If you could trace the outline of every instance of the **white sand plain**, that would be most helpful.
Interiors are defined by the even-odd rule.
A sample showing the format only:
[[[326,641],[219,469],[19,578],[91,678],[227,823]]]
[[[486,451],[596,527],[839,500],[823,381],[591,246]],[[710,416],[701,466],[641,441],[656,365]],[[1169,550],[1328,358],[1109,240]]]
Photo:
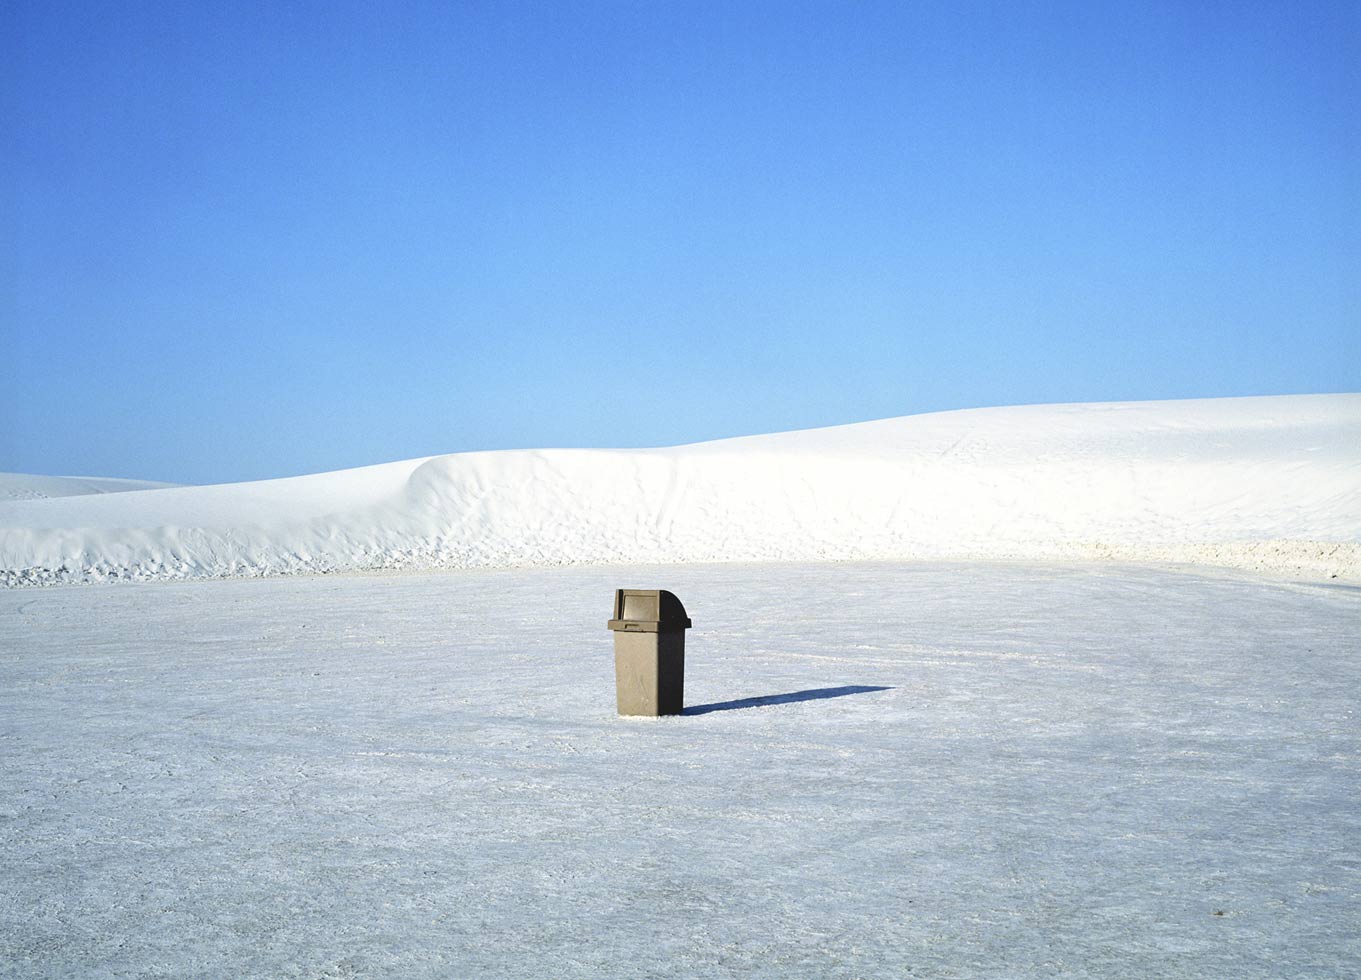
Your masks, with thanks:
[[[1361,975],[1361,590],[1147,566],[937,562],[573,568],[312,577],[0,590],[0,975],[8,977],[628,977],[1051,977],[1317,978]],[[687,645],[687,717],[623,720],[613,714],[610,600],[617,585],[674,588],[695,620]]]

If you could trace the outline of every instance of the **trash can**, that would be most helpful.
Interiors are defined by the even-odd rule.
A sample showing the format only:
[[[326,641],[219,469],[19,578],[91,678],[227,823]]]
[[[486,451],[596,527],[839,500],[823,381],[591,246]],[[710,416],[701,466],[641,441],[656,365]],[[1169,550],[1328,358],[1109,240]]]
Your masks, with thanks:
[[[652,716],[681,714],[683,704],[684,653],[685,630],[692,625],[680,600],[673,594],[664,590],[618,589],[615,594],[614,615],[607,627],[614,632],[617,707],[619,715]]]

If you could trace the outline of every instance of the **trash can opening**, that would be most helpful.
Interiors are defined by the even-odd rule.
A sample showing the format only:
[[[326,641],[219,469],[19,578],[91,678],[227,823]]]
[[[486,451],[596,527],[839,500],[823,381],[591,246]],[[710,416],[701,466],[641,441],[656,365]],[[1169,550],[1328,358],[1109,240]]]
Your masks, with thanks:
[[[625,591],[622,597],[622,607],[618,618],[628,620],[655,620],[659,618],[658,601],[658,595],[651,593],[646,594],[633,591]]]

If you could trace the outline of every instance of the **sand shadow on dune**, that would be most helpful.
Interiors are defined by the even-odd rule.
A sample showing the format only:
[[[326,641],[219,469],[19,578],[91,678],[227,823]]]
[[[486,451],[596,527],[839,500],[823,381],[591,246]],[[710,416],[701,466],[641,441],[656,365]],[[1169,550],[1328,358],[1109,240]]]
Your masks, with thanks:
[[[688,716],[714,712],[834,698],[857,694],[891,690],[888,686],[848,685],[844,686],[807,690],[782,694],[747,698],[715,703],[684,707],[682,714]]]

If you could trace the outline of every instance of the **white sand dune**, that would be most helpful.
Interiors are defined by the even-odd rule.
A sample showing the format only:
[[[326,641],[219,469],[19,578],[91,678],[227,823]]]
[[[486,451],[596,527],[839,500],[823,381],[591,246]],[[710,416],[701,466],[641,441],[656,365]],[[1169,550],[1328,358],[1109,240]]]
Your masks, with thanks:
[[[123,492],[173,487],[177,484],[141,480],[110,478],[43,476],[0,472],[0,502]]]
[[[269,574],[400,567],[484,567],[622,562],[972,558],[1094,558],[1198,562],[1316,577],[1361,580],[1361,393],[1178,401],[1031,406],[960,411],[650,450],[558,450],[463,453],[281,480],[0,502],[0,580],[7,584]]]

